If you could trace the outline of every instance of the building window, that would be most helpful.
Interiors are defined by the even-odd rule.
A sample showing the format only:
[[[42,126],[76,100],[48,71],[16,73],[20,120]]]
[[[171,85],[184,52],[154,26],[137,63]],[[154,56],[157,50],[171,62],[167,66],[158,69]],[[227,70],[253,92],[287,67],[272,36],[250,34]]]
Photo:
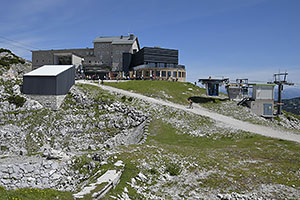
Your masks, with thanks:
[[[38,60],[35,61],[38,63]]]
[[[172,76],[171,75],[171,71],[168,71],[168,77]]]
[[[148,66],[154,68],[155,67],[155,63],[148,63]]]
[[[182,72],[178,72],[178,77],[181,77],[182,76]]]
[[[145,76],[149,76],[149,71],[145,71]]]
[[[167,67],[172,68],[174,67],[174,64],[167,64]]]
[[[166,77],[166,71],[162,71],[162,77]]]
[[[185,72],[182,72],[182,77],[185,77]]]
[[[91,61],[88,62],[91,63]]]
[[[160,77],[160,71],[156,71],[155,74],[156,77]]]
[[[158,67],[163,68],[165,67],[165,63],[158,63]]]
[[[175,70],[173,73],[173,77],[177,77],[177,72]]]

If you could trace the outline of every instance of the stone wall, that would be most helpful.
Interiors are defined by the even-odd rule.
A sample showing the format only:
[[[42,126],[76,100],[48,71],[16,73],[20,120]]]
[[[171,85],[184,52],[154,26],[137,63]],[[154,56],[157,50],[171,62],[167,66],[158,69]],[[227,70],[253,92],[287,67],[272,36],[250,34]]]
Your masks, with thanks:
[[[43,160],[36,162],[31,162],[12,164],[0,164],[0,185],[4,186],[8,189],[33,188],[49,188],[61,190],[74,190],[74,181],[71,177],[73,172],[71,172],[69,168],[65,162],[61,162],[49,160]]]
[[[27,93],[26,97],[37,101],[42,105],[47,108],[53,109],[54,110],[58,110],[60,106],[63,102],[66,95],[28,95]]]

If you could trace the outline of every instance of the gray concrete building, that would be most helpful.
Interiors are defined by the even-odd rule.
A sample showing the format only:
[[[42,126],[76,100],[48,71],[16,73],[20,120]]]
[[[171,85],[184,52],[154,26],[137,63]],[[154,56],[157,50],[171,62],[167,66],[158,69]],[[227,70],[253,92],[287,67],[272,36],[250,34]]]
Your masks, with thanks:
[[[275,84],[248,84],[253,87],[252,92],[252,96],[246,102],[249,108],[250,107],[252,112],[260,116],[267,117],[265,118],[273,117],[274,103],[274,90]]]
[[[32,51],[32,66],[33,70],[38,68],[44,65],[74,65],[82,68],[85,74],[88,75],[97,74],[103,77],[103,76],[108,75],[109,72],[123,72],[123,53],[134,53],[139,51],[140,49],[138,38],[132,34],[128,36],[112,37],[97,37],[93,42],[94,48],[67,49],[51,50],[44,50]]]

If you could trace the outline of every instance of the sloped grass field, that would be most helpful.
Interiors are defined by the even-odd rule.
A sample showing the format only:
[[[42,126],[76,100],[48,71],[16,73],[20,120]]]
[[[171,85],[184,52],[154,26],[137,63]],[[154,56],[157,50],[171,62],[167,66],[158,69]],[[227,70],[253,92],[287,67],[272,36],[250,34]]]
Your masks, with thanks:
[[[71,192],[63,192],[55,190],[49,189],[42,189],[44,190],[38,189],[30,189],[30,188],[14,190],[6,190],[1,187],[0,186],[0,191],[1,197],[0,195],[0,200],[51,200],[55,199],[64,200],[73,200],[73,197]]]
[[[103,84],[115,87],[121,89],[131,91],[145,95],[150,97],[157,98],[181,104],[187,104],[187,99],[191,97],[196,96],[204,95],[206,91],[204,89],[194,85],[195,84],[178,82],[162,81],[140,80],[131,80],[133,81],[119,82],[120,83],[112,82],[106,82]]]
[[[137,145],[119,148],[123,152],[119,156],[128,166],[121,178],[120,184],[109,194],[115,196],[120,195],[126,186],[130,195],[135,199],[146,199],[145,194],[150,194],[167,199],[173,199],[174,191],[179,199],[195,198],[195,192],[204,198],[217,198],[217,193],[226,193],[237,192],[242,194],[255,191],[259,194],[270,191],[261,191],[261,187],[265,185],[277,187],[278,185],[298,191],[298,193],[291,193],[278,190],[270,192],[267,197],[271,198],[288,199],[286,198],[296,199],[300,189],[300,145],[296,143],[275,139],[265,137],[245,132],[241,132],[234,136],[230,137],[226,136],[216,139],[205,137],[193,137],[186,134],[178,134],[179,130],[159,120],[154,119],[149,127],[150,135],[147,141],[144,145]],[[136,177],[139,172],[145,174],[149,181],[145,182],[137,181],[139,186],[146,188],[143,195],[136,193],[136,189],[132,188],[129,184],[132,178]],[[167,170],[169,165],[174,165],[180,168],[173,174]],[[169,173],[170,178],[166,181],[161,180]]]

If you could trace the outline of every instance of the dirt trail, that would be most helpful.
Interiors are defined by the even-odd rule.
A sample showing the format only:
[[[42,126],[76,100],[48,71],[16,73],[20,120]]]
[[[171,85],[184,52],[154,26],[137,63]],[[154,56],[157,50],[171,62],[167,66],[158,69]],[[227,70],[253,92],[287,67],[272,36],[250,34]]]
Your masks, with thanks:
[[[76,81],[79,83],[89,84],[97,86],[105,90],[120,93],[124,95],[133,97],[138,98],[151,103],[168,106],[179,109],[194,113],[200,115],[208,117],[216,121],[226,127],[243,130],[246,131],[258,134],[269,137],[298,142],[300,144],[300,135],[295,134],[293,133],[280,130],[273,129],[273,128],[260,125],[251,124],[251,123],[238,120],[231,117],[225,116],[206,109],[198,105],[194,105],[194,109],[188,109],[188,106],[186,106],[149,97],[139,94],[112,87],[89,82],[87,81]]]

